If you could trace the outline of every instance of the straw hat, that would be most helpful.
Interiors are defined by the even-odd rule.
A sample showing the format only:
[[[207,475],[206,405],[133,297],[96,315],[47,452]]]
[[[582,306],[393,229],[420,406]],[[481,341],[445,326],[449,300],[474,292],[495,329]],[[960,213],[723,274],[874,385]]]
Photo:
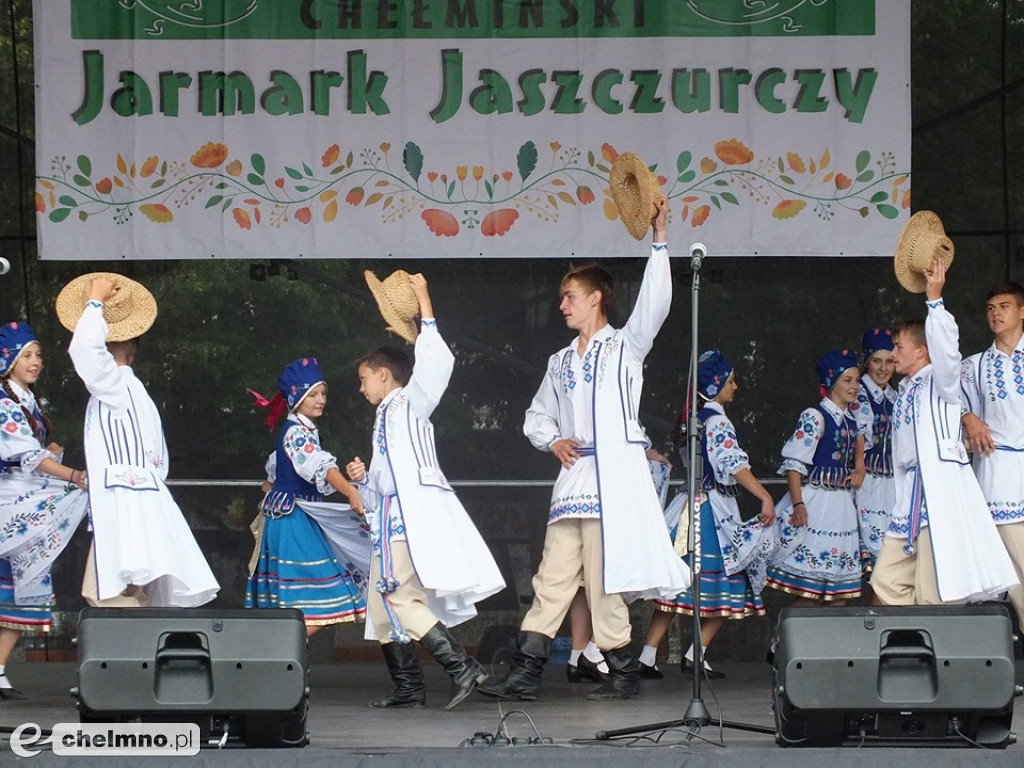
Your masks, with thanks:
[[[104,302],[103,313],[108,325],[107,341],[123,341],[141,336],[151,327],[158,313],[157,304],[152,294],[140,283],[117,273],[95,272],[82,275],[69,282],[61,291],[56,300],[56,310],[60,323],[73,333],[88,302],[92,283],[97,278],[102,277],[112,281],[116,293]]]
[[[922,293],[926,291],[927,283],[924,273],[935,259],[942,261],[948,269],[954,258],[954,247],[952,242],[946,235],[940,217],[932,211],[923,210],[913,215],[905,226],[898,241],[894,263],[895,273],[898,281],[904,288],[913,293]]]
[[[624,152],[618,156],[611,168],[609,178],[611,195],[619,212],[619,216],[629,233],[637,240],[643,240],[650,231],[652,219],[657,213],[656,203],[663,193],[656,177],[640,157],[631,152]]]
[[[381,315],[388,324],[387,329],[411,343],[415,342],[419,330],[414,320],[419,310],[419,302],[414,292],[407,271],[397,270],[382,281],[378,280],[373,271],[365,270],[364,275],[368,285],[378,305]]]

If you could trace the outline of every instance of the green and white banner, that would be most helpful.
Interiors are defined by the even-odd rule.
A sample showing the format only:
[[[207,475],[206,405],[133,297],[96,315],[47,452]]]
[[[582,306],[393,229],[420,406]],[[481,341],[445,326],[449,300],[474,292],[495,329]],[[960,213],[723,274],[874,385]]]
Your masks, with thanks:
[[[40,254],[43,259],[530,257],[595,258],[641,252],[618,220],[608,189],[609,166],[623,150],[639,153],[658,175],[671,206],[670,240],[677,251],[700,239],[712,255],[891,255],[910,206],[910,0],[34,0],[37,172],[35,193]]]

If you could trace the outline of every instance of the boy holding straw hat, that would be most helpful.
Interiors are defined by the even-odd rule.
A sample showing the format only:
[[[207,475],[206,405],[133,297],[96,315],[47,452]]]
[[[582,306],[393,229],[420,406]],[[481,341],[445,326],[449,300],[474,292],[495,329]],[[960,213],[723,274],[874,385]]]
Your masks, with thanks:
[[[927,297],[927,320],[907,320],[898,328],[894,338],[895,371],[903,376],[893,408],[893,464],[897,499],[871,580],[875,601],[887,605],[959,603],[996,599],[1018,584],[1018,577],[993,521],[961,440],[960,424],[961,408],[959,333],[955,318],[945,309],[942,294],[949,259],[937,254],[920,275]],[[952,254],[951,246],[943,251]]]

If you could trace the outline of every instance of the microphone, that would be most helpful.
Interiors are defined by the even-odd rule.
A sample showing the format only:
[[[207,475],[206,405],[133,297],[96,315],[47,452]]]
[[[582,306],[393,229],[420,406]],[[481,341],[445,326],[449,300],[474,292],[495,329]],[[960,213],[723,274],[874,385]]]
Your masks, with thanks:
[[[699,270],[703,259],[707,254],[707,247],[702,243],[697,242],[692,244],[689,249],[689,252],[691,260],[691,267],[694,271]]]

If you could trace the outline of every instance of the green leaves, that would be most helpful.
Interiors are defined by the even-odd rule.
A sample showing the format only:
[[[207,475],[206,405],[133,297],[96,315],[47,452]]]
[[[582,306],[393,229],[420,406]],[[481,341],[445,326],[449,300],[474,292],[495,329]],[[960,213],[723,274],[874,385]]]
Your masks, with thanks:
[[[517,165],[521,179],[525,182],[526,180],[535,169],[538,159],[538,152],[536,146],[531,140],[521,146],[517,154]]]
[[[403,152],[403,164],[407,172],[414,181],[418,183],[419,177],[422,172],[424,159],[422,151],[417,144],[411,141],[405,145]]]

